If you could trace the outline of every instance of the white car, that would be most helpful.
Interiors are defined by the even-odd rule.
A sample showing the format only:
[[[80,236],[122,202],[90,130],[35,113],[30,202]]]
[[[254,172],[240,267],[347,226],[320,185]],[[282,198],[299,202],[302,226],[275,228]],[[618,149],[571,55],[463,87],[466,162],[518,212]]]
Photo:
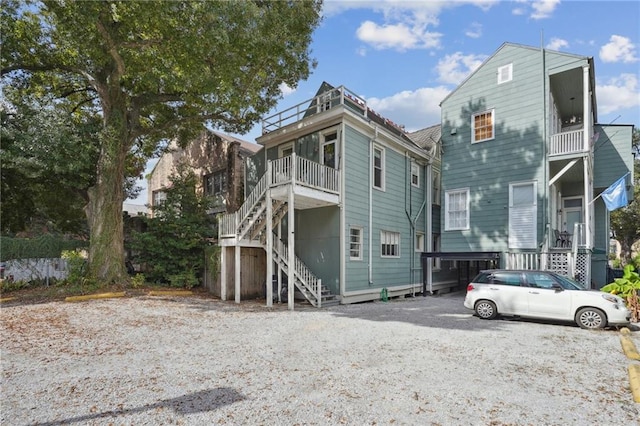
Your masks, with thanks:
[[[481,319],[493,319],[500,314],[505,315],[566,321],[573,321],[583,328],[588,329],[603,328],[607,326],[619,326],[628,324],[631,316],[622,299],[618,296],[595,290],[587,290],[580,284],[564,276],[549,271],[527,270],[485,270],[478,274],[468,286],[464,304],[465,308],[472,309]]]

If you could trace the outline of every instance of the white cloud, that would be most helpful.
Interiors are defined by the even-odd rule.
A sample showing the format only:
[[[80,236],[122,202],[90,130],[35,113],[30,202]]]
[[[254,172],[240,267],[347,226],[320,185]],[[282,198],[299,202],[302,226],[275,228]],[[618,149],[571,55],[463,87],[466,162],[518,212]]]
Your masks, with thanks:
[[[385,49],[395,49],[401,51],[409,49],[417,49],[434,48],[439,47],[440,41],[442,34],[433,32],[426,31],[425,28],[418,26],[410,27],[403,23],[379,25],[371,21],[366,21],[361,24],[356,33],[357,37],[362,41],[369,44],[378,50]]]
[[[280,91],[283,96],[284,97],[285,97],[295,92],[297,88],[293,88],[287,85],[286,83],[282,82],[279,86]]]
[[[568,48],[569,44],[566,40],[558,38],[552,38],[548,44],[547,43],[546,48],[551,50],[555,50],[557,51],[562,49],[563,48]]]
[[[634,74],[621,74],[620,76],[612,79],[602,85],[597,85],[596,89],[596,93],[598,105],[598,113],[607,114],[628,108],[640,107],[640,89],[638,86],[638,77]]]
[[[531,6],[533,9],[531,16],[531,18],[536,19],[540,19],[549,18],[555,9],[560,3],[560,0],[540,0],[532,2]]]
[[[619,62],[630,63],[638,61],[636,55],[635,46],[629,38],[617,35],[612,35],[609,42],[601,47],[599,54],[600,58],[603,62]]]
[[[487,57],[484,55],[464,55],[460,52],[445,56],[437,62],[436,69],[438,72],[438,81],[444,83],[457,85],[478,68]]]
[[[367,103],[372,109],[383,116],[392,120],[399,125],[404,125],[407,131],[415,131],[436,124],[440,123],[441,118],[440,103],[449,93],[451,90],[443,86],[429,88],[421,88],[414,91],[404,91],[385,98],[368,98]]]
[[[473,22],[465,32],[465,35],[471,38],[478,38],[482,36],[482,32],[483,28],[481,24],[476,22]]]

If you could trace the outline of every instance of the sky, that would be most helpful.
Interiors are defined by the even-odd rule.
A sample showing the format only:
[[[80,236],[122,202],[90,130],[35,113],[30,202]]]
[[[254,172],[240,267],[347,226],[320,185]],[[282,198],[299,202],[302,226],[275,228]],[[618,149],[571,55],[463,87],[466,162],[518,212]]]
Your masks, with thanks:
[[[407,131],[414,131],[440,123],[440,102],[505,42],[514,43],[592,57],[595,65],[597,110],[599,124],[633,124],[640,129],[640,4],[637,0],[619,1],[574,1],[546,0],[536,1],[456,0],[440,1],[362,0],[325,0],[322,12],[324,18],[312,37],[311,56],[319,63],[308,79],[293,87],[282,86],[282,97],[272,114],[312,99],[324,80],[334,86],[343,86],[366,100],[369,106],[379,114],[405,127]],[[236,136],[252,143],[261,135],[261,124],[257,123],[249,133]],[[146,191],[131,204],[145,204]],[[147,168],[148,173],[158,160],[151,160]]]

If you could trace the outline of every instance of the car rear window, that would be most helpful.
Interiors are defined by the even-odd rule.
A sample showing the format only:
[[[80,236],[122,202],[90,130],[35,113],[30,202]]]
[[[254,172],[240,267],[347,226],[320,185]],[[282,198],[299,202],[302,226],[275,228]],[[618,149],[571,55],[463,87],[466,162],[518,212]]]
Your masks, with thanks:
[[[488,272],[480,273],[473,281],[474,283],[489,284],[496,284],[516,286],[520,286],[521,284],[520,273],[512,272],[501,272]]]

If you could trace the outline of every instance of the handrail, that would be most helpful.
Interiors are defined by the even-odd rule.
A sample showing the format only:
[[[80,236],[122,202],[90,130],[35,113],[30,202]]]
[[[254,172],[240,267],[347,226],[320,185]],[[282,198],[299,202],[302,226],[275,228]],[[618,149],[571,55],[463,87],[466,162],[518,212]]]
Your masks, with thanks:
[[[557,155],[577,153],[584,152],[585,150],[583,139],[583,130],[573,130],[575,131],[563,132],[551,135],[549,155]]]
[[[337,105],[342,105],[349,106],[353,111],[366,117],[368,109],[367,104],[365,100],[343,86],[341,86],[304,101],[277,113],[263,119],[262,122],[262,134],[265,134],[301,120],[305,116],[312,115],[326,111]]]
[[[304,288],[316,298],[317,307],[320,307],[321,293],[321,279],[315,276],[308,266],[295,255],[294,269],[294,273],[298,279],[297,281],[294,277],[289,277],[289,284],[293,283],[294,286],[299,282]],[[273,248],[277,255],[287,264],[288,259],[288,246],[279,239],[275,233],[272,237],[274,241]]]

